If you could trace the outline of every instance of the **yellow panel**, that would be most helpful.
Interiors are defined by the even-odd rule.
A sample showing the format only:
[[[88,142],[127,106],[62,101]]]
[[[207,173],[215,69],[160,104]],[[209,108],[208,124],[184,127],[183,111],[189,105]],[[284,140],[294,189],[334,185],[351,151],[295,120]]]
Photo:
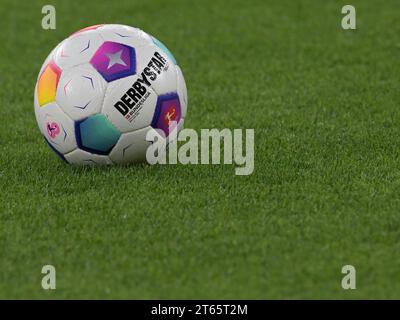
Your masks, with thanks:
[[[51,62],[47,65],[42,73],[39,78],[38,83],[37,89],[38,101],[41,107],[50,102],[55,101],[57,87],[61,71],[58,66]]]

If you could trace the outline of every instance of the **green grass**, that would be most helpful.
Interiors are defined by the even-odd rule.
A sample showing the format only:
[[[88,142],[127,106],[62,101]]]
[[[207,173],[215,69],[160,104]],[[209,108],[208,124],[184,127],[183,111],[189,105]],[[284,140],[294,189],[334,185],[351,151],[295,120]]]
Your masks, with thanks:
[[[357,31],[344,31],[341,27],[341,8],[348,1],[288,0],[265,1],[210,0],[196,1],[119,1],[117,6],[108,1],[56,1],[57,29],[49,32],[41,29],[41,7],[50,1],[24,1],[2,0],[0,6],[0,178],[0,298],[282,298],[400,298],[400,89],[400,47],[399,0],[351,0],[357,11]],[[33,111],[33,91],[38,70],[50,50],[69,34],[83,27],[99,23],[119,23],[137,26],[161,39],[176,56],[187,81],[190,100],[186,128],[255,128],[255,172],[249,177],[234,176],[234,166],[141,166],[79,169],[63,164],[46,146],[37,128]],[[57,291],[44,291],[41,287],[41,267],[51,263],[57,268]],[[341,287],[341,267],[350,263],[357,268],[357,290],[344,291]]]

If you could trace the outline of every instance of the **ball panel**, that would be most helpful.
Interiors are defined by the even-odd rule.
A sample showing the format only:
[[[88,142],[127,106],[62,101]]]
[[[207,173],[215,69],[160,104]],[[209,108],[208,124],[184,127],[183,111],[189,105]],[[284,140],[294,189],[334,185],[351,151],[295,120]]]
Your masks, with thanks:
[[[152,120],[157,101],[157,94],[149,87],[145,83],[141,82],[138,76],[131,76],[131,77],[120,79],[109,83],[105,96],[102,113],[106,115],[109,120],[123,133],[132,131],[149,126]]]
[[[37,95],[39,106],[41,107],[48,103],[55,101],[56,97],[56,92],[59,81],[61,74],[61,69],[51,60],[45,67],[42,73],[41,73],[37,82]]]
[[[69,153],[64,156],[68,163],[76,165],[111,165],[112,163],[108,156],[102,155],[98,155],[90,153],[80,149],[77,149]]]
[[[176,93],[171,93],[173,94],[168,94],[159,96],[157,101],[156,110],[155,110],[151,125],[153,128],[162,130],[167,138],[170,133],[176,126],[179,122],[182,117],[181,108],[179,98]]]
[[[136,48],[147,45],[152,43],[151,37],[146,33],[140,29],[128,26],[116,24],[107,24],[109,25],[104,25],[97,29],[104,41],[110,41],[119,43],[127,45],[131,47]]]
[[[122,78],[136,74],[136,56],[135,49],[132,47],[114,42],[107,41],[102,44],[94,54],[90,61],[91,65],[98,71],[107,82],[110,82]]]
[[[41,131],[49,143],[59,152],[63,154],[67,153],[75,149],[77,146],[75,139],[74,123],[60,108],[56,103],[51,103],[44,106],[38,110],[38,121]]]
[[[80,120],[89,116],[100,112],[102,105],[107,84],[97,71],[89,64],[70,68],[66,71],[62,73],[57,90],[57,103],[69,117],[74,120]]]
[[[99,33],[95,30],[91,30],[72,35],[68,38],[62,42],[60,46],[55,53],[54,56],[55,63],[63,70],[75,66],[89,62],[93,55],[96,51],[102,44],[103,40]]]
[[[159,95],[165,94],[177,91],[177,76],[175,66],[165,53],[161,49],[154,45],[147,46],[136,49],[137,57],[137,70],[138,76],[148,81],[155,92]]]
[[[146,161],[146,152],[147,148],[151,145],[151,141],[146,141],[146,136],[149,130],[155,130],[151,127],[147,127],[131,132],[122,134],[120,139],[112,151],[109,156],[113,162],[118,164],[139,163]]]
[[[78,146],[81,149],[95,154],[106,155],[110,152],[119,139],[121,134],[109,120],[102,114],[97,114],[89,117],[81,121],[75,122],[75,133]]]

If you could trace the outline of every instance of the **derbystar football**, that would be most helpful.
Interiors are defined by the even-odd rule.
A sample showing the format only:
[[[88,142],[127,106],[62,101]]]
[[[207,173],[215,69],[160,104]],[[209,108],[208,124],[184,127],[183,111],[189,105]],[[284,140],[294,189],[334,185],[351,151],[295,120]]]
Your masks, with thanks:
[[[66,162],[76,164],[122,164],[146,161],[146,151],[151,142],[146,140],[147,131],[157,129],[166,140],[172,130],[178,130],[182,128],[187,109],[187,90],[182,72],[171,52],[160,41],[139,29],[122,25],[107,24],[88,27],[75,33],[60,43],[50,54],[45,61],[39,73],[35,89],[34,104],[36,118],[41,132],[50,148]]]

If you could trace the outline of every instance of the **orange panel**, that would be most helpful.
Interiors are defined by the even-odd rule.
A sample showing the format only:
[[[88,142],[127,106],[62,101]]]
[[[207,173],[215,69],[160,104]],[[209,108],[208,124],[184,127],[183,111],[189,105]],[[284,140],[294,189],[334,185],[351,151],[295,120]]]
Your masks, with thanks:
[[[38,102],[41,107],[50,102],[55,101],[58,82],[61,74],[61,70],[54,62],[50,62],[45,68],[39,78],[38,83],[37,90]]]

